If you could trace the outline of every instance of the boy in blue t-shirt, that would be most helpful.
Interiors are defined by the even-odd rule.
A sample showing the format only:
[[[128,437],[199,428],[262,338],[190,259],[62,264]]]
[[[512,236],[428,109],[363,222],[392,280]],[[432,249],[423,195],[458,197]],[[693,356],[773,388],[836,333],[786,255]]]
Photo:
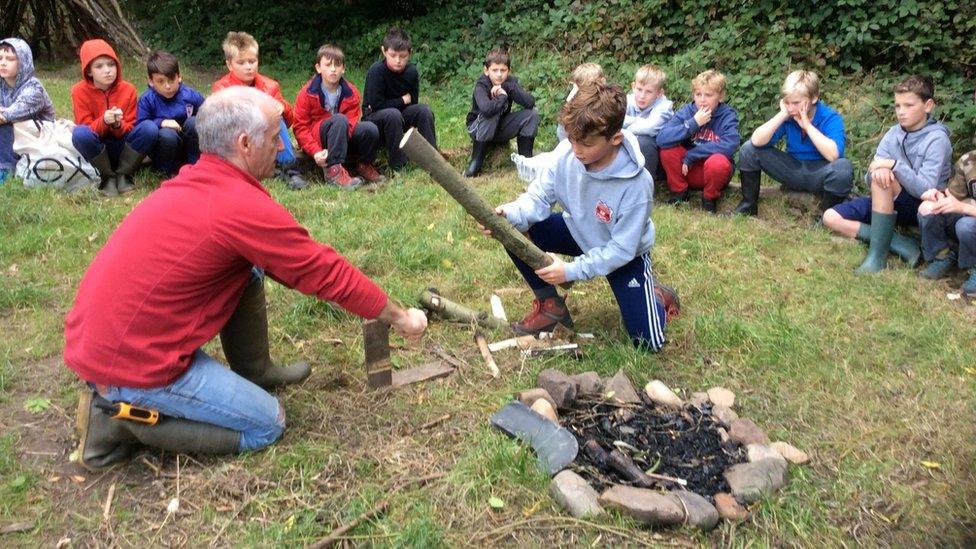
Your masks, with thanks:
[[[178,62],[175,56],[164,51],[153,51],[147,58],[148,88],[139,99],[137,107],[137,123],[148,120],[153,122],[159,130],[155,144],[149,154],[152,159],[154,167],[168,176],[174,175],[183,162],[191,164],[195,163],[199,156],[199,145],[195,127],[195,114],[205,99],[200,93],[182,83]]]
[[[740,148],[739,155],[742,199],[734,213],[757,216],[761,173],[766,173],[788,190],[821,194],[820,211],[822,212],[842,202],[849,194],[853,185],[853,165],[844,157],[846,140],[844,121],[840,114],[819,100],[819,78],[815,72],[803,70],[791,72],[784,81],[778,113],[754,131],[750,139]],[[786,152],[776,149],[775,145],[785,137]]]

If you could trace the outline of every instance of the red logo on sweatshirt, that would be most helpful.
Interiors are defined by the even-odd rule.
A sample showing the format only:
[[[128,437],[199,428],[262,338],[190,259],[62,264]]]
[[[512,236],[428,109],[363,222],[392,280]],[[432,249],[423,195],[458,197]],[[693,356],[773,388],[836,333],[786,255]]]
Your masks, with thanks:
[[[611,220],[613,213],[611,209],[605,202],[601,200],[597,204],[595,210],[595,214],[597,218],[603,223],[608,224]]]

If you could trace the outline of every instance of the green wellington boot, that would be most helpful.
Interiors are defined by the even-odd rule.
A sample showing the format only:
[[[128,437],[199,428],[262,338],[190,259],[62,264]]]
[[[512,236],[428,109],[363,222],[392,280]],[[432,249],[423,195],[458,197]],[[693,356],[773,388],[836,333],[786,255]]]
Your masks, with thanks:
[[[871,216],[871,223],[869,229],[869,248],[867,256],[859,267],[855,270],[855,274],[872,274],[880,272],[887,266],[887,256],[890,250],[896,217],[893,213],[889,214],[872,211]],[[863,223],[859,230],[859,238],[864,228]]]
[[[248,283],[235,311],[220,333],[220,337],[225,356],[232,370],[252,382],[264,388],[278,387],[300,382],[310,374],[310,365],[305,361],[286,366],[275,365],[270,356],[266,305],[263,278]]]
[[[192,453],[217,455],[237,453],[239,444],[239,433],[234,430],[181,418],[161,417],[155,425],[148,425],[128,420],[111,418],[100,406],[112,405],[92,390],[85,388],[79,401],[77,421],[79,444],[77,451],[77,461],[89,471],[101,471],[129,460],[139,444],[176,453]]]
[[[135,186],[132,180],[133,175],[140,166],[145,155],[135,150],[126,142],[120,155],[119,161],[115,171],[117,176],[117,187],[119,194],[125,194],[135,190]]]
[[[99,190],[103,195],[111,197],[118,196],[117,181],[117,177],[114,170],[111,165],[111,161],[106,147],[96,156],[88,161],[95,167],[99,174],[100,180]]]
[[[918,242],[914,239],[900,234],[894,230],[889,250],[899,256],[909,267],[914,268],[920,264],[922,257],[922,252]],[[870,225],[861,223],[856,238],[864,242],[870,242]]]

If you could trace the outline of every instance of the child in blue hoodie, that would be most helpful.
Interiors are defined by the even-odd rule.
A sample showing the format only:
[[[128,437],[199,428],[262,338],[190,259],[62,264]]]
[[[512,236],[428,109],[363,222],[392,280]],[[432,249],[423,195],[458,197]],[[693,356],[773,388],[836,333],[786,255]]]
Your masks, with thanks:
[[[13,151],[14,137],[13,124],[25,120],[54,121],[54,110],[52,102],[42,84],[34,75],[34,64],[31,50],[26,42],[17,38],[8,38],[0,41],[0,185],[13,173],[18,158]]]
[[[157,139],[149,155],[152,159],[154,168],[169,176],[175,175],[181,163],[194,164],[199,157],[199,145],[195,127],[195,114],[204,101],[203,96],[195,90],[183,84],[177,58],[171,54],[164,51],[152,51],[147,58],[148,88],[139,99],[137,107],[137,124],[147,120],[152,121],[159,130]]]
[[[918,242],[894,231],[895,225],[918,226],[917,214],[925,193],[933,189],[944,189],[951,172],[952,149],[947,128],[930,115],[934,107],[934,84],[929,77],[914,75],[905,79],[894,87],[895,113],[899,123],[890,128],[880,142],[865,179],[871,185],[871,196],[858,198],[826,210],[822,218],[825,226],[842,235],[870,242],[868,255],[856,270],[858,274],[876,273],[886,267],[889,250],[896,253],[912,267],[920,263],[921,253]]]
[[[680,109],[664,126],[657,135],[657,144],[660,149],[660,161],[666,173],[668,186],[671,192],[668,204],[677,204],[687,200],[689,187],[703,190],[702,208],[710,213],[716,213],[718,201],[724,188],[729,184],[733,169],[733,156],[739,145],[740,138],[737,113],[725,102],[726,80],[723,74],[713,70],[706,70],[692,80],[693,101]]]
[[[495,213],[505,217],[518,231],[527,232],[531,240],[544,251],[574,256],[573,261],[565,262],[554,254],[550,266],[535,270],[513,255],[512,260],[535,294],[532,312],[513,326],[518,333],[531,334],[552,330],[558,323],[572,329],[573,322],[563,297],[558,295],[555,285],[606,276],[617,300],[625,326],[635,347],[657,351],[664,345],[665,324],[681,310],[674,289],[656,283],[652,273],[650,251],[654,243],[654,225],[651,219],[653,189],[636,138],[622,129],[626,108],[626,97],[619,86],[594,84],[581,87],[575,97],[562,107],[559,118],[569,137],[553,150],[554,160],[516,200],[497,207]],[[552,207],[558,204],[563,211],[553,214]]]

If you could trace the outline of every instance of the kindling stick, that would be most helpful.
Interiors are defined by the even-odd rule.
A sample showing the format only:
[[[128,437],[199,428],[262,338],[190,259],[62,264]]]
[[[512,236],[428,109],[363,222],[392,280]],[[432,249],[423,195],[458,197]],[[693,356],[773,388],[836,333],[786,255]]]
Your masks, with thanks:
[[[507,220],[496,214],[493,207],[483,199],[480,195],[415,129],[411,128],[404,136],[399,145],[409,159],[421,167],[463,207],[466,212],[491,231],[491,236],[497,240],[508,250],[534,269],[540,269],[551,264],[553,259],[512,226]],[[565,289],[569,289],[573,283],[567,282],[559,285]]]

